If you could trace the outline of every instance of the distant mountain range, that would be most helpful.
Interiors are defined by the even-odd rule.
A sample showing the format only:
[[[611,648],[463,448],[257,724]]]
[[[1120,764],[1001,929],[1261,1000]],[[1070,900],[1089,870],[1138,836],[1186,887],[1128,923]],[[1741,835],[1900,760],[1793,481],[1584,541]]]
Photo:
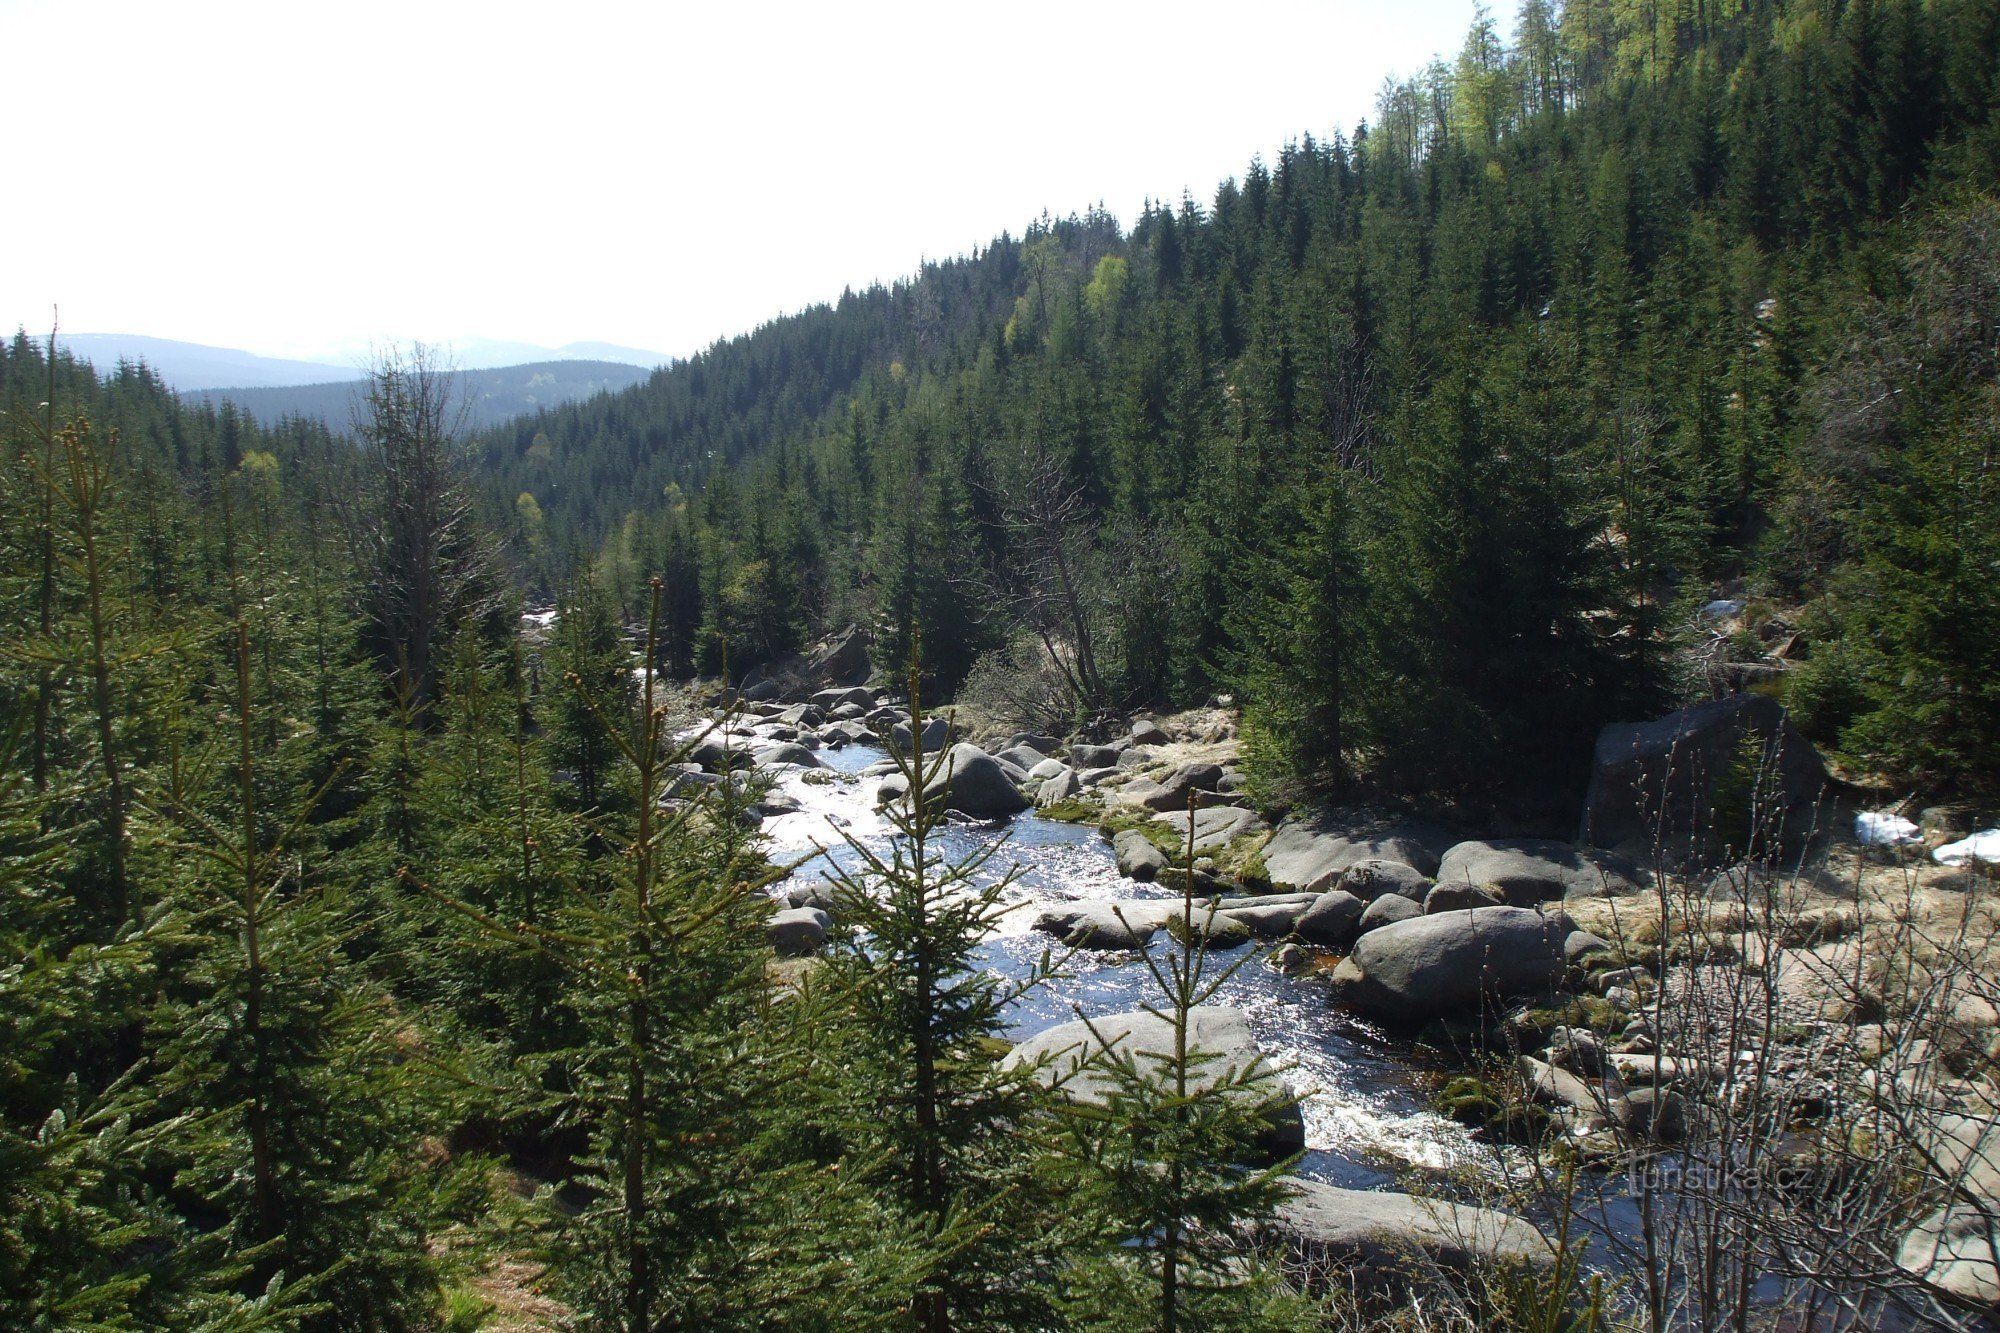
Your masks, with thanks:
[[[346,364],[267,357],[241,350],[139,335],[83,333],[59,335],[58,345],[105,373],[122,361],[147,363],[169,387],[181,392],[224,389],[242,390],[297,386],[322,386],[361,379],[368,357],[360,351]],[[636,367],[647,370],[670,363],[671,358],[658,353],[599,342],[577,342],[553,349],[530,344],[486,339],[468,339],[439,346],[448,358],[463,370],[529,369],[557,362]],[[635,383],[643,374],[620,382]]]
[[[467,429],[482,429],[535,411],[634,386],[654,373],[648,368],[611,361],[583,360],[544,361],[489,369],[464,369],[457,372],[458,390],[467,405]],[[265,425],[288,416],[315,418],[338,430],[347,429],[361,400],[364,381],[348,377],[340,381],[288,386],[183,390],[182,400],[218,405],[227,400]]]

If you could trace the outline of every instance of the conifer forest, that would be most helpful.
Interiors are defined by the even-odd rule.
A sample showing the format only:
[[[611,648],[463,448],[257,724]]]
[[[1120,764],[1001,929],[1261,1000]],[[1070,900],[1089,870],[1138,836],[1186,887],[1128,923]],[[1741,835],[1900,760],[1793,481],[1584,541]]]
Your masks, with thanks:
[[[2000,7],[1989,0],[1524,0],[1413,77],[1385,82],[1366,122],[1250,162],[1209,196],[1054,218],[714,344],[631,385],[482,425],[461,410],[447,357],[418,343],[378,354],[350,422],[250,411],[214,394],[178,395],[145,364],[91,365],[31,328],[0,349],[0,1328],[28,1330],[1390,1330],[1981,1329],[2000,1310]]]

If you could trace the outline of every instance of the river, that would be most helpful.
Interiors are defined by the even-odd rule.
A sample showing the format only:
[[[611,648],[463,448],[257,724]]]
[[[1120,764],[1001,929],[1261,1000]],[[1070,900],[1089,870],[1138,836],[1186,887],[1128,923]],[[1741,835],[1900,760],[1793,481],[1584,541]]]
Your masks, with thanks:
[[[1346,1187],[1381,1187],[1412,1167],[1434,1170],[1496,1164],[1493,1149],[1474,1141],[1463,1127],[1429,1109],[1428,1089],[1443,1068],[1405,1039],[1398,1039],[1331,1003],[1320,983],[1279,974],[1255,957],[1236,970],[1212,1002],[1246,1010],[1261,1045],[1278,1062],[1300,1102],[1308,1148],[1300,1172]],[[982,948],[984,964],[1004,979],[1024,978],[1055,940],[1030,928],[1040,906],[1076,899],[1169,897],[1168,892],[1120,877],[1109,845],[1093,828],[1044,819],[1030,811],[1004,825],[954,823],[942,830],[937,845],[945,859],[956,862],[998,839],[1002,844],[979,873],[989,882],[1015,872],[1003,898],[1009,909]],[[779,862],[811,857],[780,890],[826,877],[834,864],[851,868],[859,859],[841,838],[841,830],[867,844],[885,846],[892,831],[874,805],[879,778],[859,772],[884,756],[880,749],[860,745],[818,752],[835,781],[806,781],[807,770],[780,768],[774,787],[797,802],[800,810],[764,821],[769,853]],[[1077,952],[1055,981],[1017,1000],[1009,1009],[1010,1037],[1019,1040],[1060,1022],[1133,1009],[1154,996],[1151,972],[1130,954]],[[1158,953],[1170,946],[1163,931],[1151,946]],[[1239,958],[1241,950],[1215,955],[1225,963]]]

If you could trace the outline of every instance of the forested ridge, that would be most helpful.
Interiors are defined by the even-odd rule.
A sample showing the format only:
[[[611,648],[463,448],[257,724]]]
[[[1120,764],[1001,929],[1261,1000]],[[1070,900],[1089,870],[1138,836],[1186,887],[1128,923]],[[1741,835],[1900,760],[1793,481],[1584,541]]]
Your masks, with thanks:
[[[1456,58],[1386,86],[1370,124],[1254,164],[1207,202],[1058,220],[723,343],[632,388],[454,439],[448,377],[420,348],[376,365],[353,434],[179,400],[141,365],[105,375],[19,335],[0,354],[0,1326],[39,1329],[474,1329],[494,1315],[588,1328],[1329,1328],[1337,1309],[1285,1280],[1260,1231],[1283,1191],[1255,1145],[1286,1108],[1245,1070],[1203,1087],[1204,1054],[1100,1069],[1116,1093],[1081,1112],[1004,1058],[1011,987],[975,951],[1006,887],[935,854],[939,802],[888,801],[893,837],[822,899],[842,913],[810,967],[773,960],[776,865],[757,834],[766,791],[710,725],[713,687],[852,624],[873,634],[873,719],[956,697],[1012,724],[1086,742],[1141,704],[1163,710],[1230,696],[1241,711],[1253,799],[1268,813],[1351,797],[1530,824],[1570,818],[1598,726],[1741,687],[1773,693],[1857,783],[1981,802],[2000,786],[2000,486],[2000,8],[1982,3],[1527,4],[1508,35],[1482,15]],[[1145,993],[1173,1033],[1247,955],[1210,960],[1188,863]],[[1466,1297],[1479,1327],[1605,1327],[1568,1251],[1552,1269]]]
[[[1333,789],[1362,778],[1405,793],[1573,779],[1598,724],[1706,691],[1729,663],[1783,640],[1798,669],[1766,684],[1859,777],[1902,789],[1990,788],[2000,770],[2000,715],[1986,669],[1996,642],[1990,442],[1997,15],[1980,3],[1524,5],[1509,39],[1483,15],[1456,56],[1383,89],[1376,115],[1350,137],[1301,140],[1200,202],[1150,208],[1125,235],[1104,215],[1037,222],[1025,235],[728,341],[620,396],[520,420],[480,441],[491,511],[531,549],[531,579],[550,595],[587,560],[631,617],[648,571],[697,587],[674,630],[678,662],[714,670],[725,638],[743,666],[848,621],[880,622],[894,648],[925,624],[928,668],[953,689],[979,656],[1043,627],[1097,665],[1061,705],[1078,720],[1118,703],[1188,704],[1222,691],[1245,703],[1274,781]],[[1765,643],[1705,644],[1694,610],[1725,593],[1746,596]],[[1080,610],[1051,608],[1044,586],[1059,554],[1088,594]]]

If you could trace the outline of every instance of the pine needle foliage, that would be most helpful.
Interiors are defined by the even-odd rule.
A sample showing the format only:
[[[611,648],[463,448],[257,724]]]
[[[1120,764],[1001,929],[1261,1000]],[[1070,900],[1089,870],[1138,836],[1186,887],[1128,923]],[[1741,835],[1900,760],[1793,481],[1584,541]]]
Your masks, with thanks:
[[[888,747],[907,792],[884,811],[893,832],[886,852],[844,834],[857,865],[834,872],[835,915],[843,930],[824,983],[842,997],[851,1015],[849,1085],[859,1123],[857,1150],[888,1210],[909,1222],[921,1248],[924,1275],[907,1314],[912,1326],[925,1330],[1044,1327],[1053,1317],[1049,1279],[1069,1226],[1042,1170],[1052,1129],[1048,1096],[1028,1071],[1003,1064],[1004,1008],[1054,973],[1048,954],[1017,981],[1004,981],[986,968],[980,952],[1014,876],[982,873],[1004,844],[997,840],[955,862],[937,849],[945,815],[952,752],[925,753],[920,664],[913,659],[909,674],[911,747]]]

